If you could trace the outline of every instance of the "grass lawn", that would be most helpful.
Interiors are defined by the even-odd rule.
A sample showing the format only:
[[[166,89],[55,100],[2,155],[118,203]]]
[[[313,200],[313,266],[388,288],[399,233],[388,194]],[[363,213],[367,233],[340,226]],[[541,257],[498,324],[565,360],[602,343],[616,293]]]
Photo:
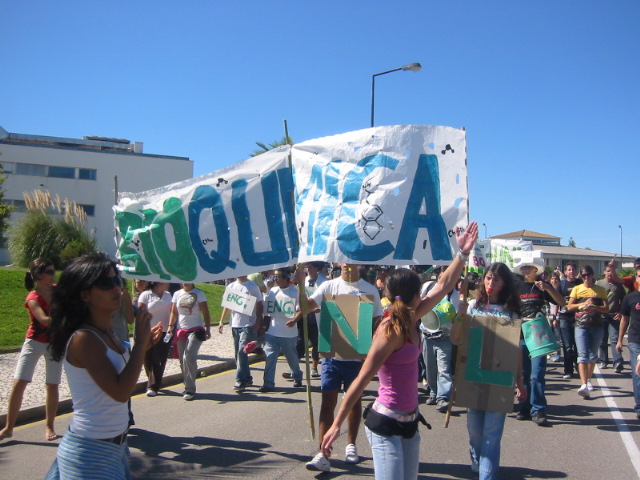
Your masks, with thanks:
[[[29,323],[28,314],[24,305],[25,298],[28,292],[24,286],[24,276],[27,270],[13,267],[0,267],[0,283],[3,289],[0,299],[0,351],[21,347]],[[220,305],[225,286],[206,284],[196,284],[197,288],[201,289],[206,295],[210,312],[212,325],[216,326],[219,321],[222,309]],[[59,271],[55,277],[58,278]]]

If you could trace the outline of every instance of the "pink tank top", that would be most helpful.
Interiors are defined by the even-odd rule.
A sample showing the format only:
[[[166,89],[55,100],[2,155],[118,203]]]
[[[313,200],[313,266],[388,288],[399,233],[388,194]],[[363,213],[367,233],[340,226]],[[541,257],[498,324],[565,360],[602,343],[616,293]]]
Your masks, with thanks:
[[[407,340],[402,347],[392,353],[378,371],[379,383],[378,397],[377,401],[388,408],[408,413],[414,412],[418,405],[418,358],[421,353],[420,346]]]

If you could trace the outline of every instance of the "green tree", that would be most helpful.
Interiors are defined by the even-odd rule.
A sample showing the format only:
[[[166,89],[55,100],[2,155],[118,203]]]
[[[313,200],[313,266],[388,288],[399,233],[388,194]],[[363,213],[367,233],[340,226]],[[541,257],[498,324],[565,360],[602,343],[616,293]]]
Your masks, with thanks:
[[[250,157],[254,157],[269,151],[275,148],[285,145],[293,145],[293,141],[291,137],[283,136],[283,138],[268,145],[261,142],[256,142],[256,145],[260,148],[255,150],[249,154]]]
[[[53,201],[48,192],[36,191],[31,195],[25,192],[24,196],[27,210],[25,215],[10,226],[8,246],[13,263],[22,267],[27,267],[32,260],[39,257],[47,258],[55,264],[57,269],[63,269],[75,258],[84,254],[95,252],[97,248],[95,238],[85,231],[86,214],[82,208],[70,200],[56,197]]]

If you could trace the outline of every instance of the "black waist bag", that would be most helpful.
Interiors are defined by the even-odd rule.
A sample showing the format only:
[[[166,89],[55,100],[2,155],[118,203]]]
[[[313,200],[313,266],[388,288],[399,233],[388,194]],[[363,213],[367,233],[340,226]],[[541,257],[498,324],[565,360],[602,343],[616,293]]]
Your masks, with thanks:
[[[402,422],[382,414],[372,409],[374,402],[370,402],[365,408],[363,412],[364,423],[366,427],[376,434],[384,436],[391,436],[396,435],[409,439],[413,437],[417,431],[418,427],[418,423],[422,423],[430,430],[431,426],[418,411],[417,419],[411,422]]]

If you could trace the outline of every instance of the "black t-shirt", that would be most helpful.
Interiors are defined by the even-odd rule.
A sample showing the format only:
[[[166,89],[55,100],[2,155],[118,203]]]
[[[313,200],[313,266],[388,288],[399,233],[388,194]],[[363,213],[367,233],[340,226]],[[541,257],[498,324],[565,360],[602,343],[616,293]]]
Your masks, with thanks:
[[[628,342],[636,343],[640,343],[640,291],[635,291],[629,293],[624,297],[620,311],[625,316],[629,316],[628,338]]]
[[[569,311],[568,312],[567,308],[569,301],[570,294],[574,286],[579,285],[583,283],[581,279],[575,279],[574,281],[570,281],[565,279],[561,281],[561,282],[558,288],[559,293],[565,297],[566,305],[560,308],[559,313],[559,318],[566,320],[575,320],[575,312]]]
[[[541,315],[546,315],[545,301],[546,302],[556,303],[548,292],[541,290],[535,286],[535,283],[527,283],[521,280],[516,282],[516,290],[520,298],[522,306],[522,318],[534,318]]]

